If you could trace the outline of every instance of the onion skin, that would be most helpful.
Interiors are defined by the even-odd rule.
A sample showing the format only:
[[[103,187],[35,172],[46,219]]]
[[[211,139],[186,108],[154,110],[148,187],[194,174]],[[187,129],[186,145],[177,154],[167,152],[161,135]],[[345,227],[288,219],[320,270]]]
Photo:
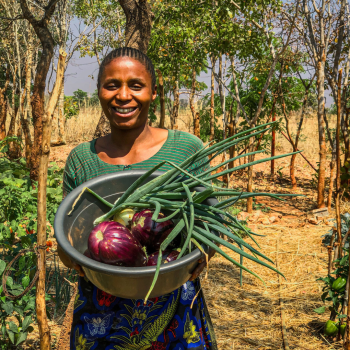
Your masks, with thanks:
[[[90,234],[88,241],[88,247],[92,259],[111,265],[121,266],[136,267],[145,266],[147,262],[146,256],[139,242],[132,235],[128,228],[119,223],[111,221],[107,221],[101,223],[94,228]]]
[[[176,260],[178,255],[179,255],[179,252],[174,250],[164,250],[166,251],[162,252],[162,264],[163,264]],[[147,266],[156,266],[159,254],[159,251],[157,251],[149,256],[148,259]]]
[[[131,227],[133,236],[145,247],[152,251],[156,250],[165,239],[170,233],[174,227],[172,220],[168,220],[164,222],[158,223],[152,220],[153,211],[149,209],[145,209],[135,214],[132,220]],[[158,218],[163,218],[166,216],[160,212]]]

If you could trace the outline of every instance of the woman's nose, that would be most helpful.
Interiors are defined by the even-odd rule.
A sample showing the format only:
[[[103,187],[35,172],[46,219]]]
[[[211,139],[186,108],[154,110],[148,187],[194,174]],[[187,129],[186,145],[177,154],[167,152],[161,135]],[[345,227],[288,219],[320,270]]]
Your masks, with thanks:
[[[126,101],[131,99],[131,97],[130,90],[128,86],[122,85],[118,90],[118,92],[116,96],[117,99],[122,101]]]

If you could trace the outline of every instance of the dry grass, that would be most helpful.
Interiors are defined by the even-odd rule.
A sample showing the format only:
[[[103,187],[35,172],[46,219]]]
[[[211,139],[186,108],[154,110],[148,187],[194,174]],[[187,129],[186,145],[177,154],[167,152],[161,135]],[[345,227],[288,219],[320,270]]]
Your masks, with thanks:
[[[215,257],[211,264],[208,283],[204,283],[204,288],[219,344],[219,349],[250,349],[254,348],[265,349],[283,349],[278,277],[276,273],[247,260],[245,265],[259,274],[265,281],[266,285],[244,272],[243,287],[239,287],[239,271],[221,257]],[[325,233],[324,227],[290,229],[284,225],[275,225],[270,227],[262,226],[258,228],[258,232],[267,236],[260,240],[261,250],[270,258],[276,262],[276,243],[279,238],[279,267],[287,279],[282,281],[282,290],[281,297],[284,303],[288,341],[291,349],[331,349],[319,334],[328,316],[321,317],[312,311],[323,304],[320,299],[321,291],[321,285],[315,279],[326,274],[327,258],[326,249],[320,247],[321,235]]]
[[[101,113],[101,109],[97,107],[81,108],[78,116],[74,117],[67,121],[67,141],[70,142],[84,141],[91,140],[92,138]],[[299,142],[299,149],[303,151],[305,156],[313,160],[318,153],[318,134],[316,114],[314,114],[304,119],[304,124],[300,141]],[[177,122],[178,129],[189,132],[193,132],[192,121],[192,116],[189,110],[180,110]],[[276,138],[276,147],[279,152],[287,152],[292,150],[292,147],[282,134],[277,133]],[[292,115],[290,121],[290,126],[292,135],[295,135],[299,119],[299,115]],[[335,124],[335,116],[331,116],[329,124],[332,129]],[[170,128],[170,119],[166,115],[165,126]],[[157,121],[153,124],[158,126],[159,117]]]
[[[208,281],[203,283],[205,293],[220,349],[238,349],[242,350],[255,349],[284,349],[282,334],[280,298],[284,303],[287,337],[290,349],[324,350],[329,349],[341,349],[340,344],[325,340],[322,335],[323,326],[329,314],[317,315],[313,310],[323,305],[321,300],[322,288],[322,282],[316,281],[320,277],[327,276],[327,249],[321,245],[322,237],[331,228],[327,224],[327,219],[319,225],[310,225],[307,220],[307,214],[314,202],[312,195],[312,190],[304,188],[305,200],[289,199],[282,204],[278,201],[262,199],[271,209],[272,213],[278,213],[283,215],[282,220],[276,224],[269,225],[257,224],[249,224],[255,232],[266,236],[257,239],[263,253],[275,262],[278,254],[279,269],[284,275],[286,279],[281,278],[281,292],[277,273],[244,258],[245,266],[255,272],[262,277],[266,285],[247,273],[243,272],[243,287],[239,286],[239,270],[220,256],[216,255],[211,262]],[[257,191],[263,191],[271,180],[266,179],[255,186]],[[237,261],[240,261],[238,255],[224,248],[225,251]],[[270,192],[287,192],[289,189],[279,186],[277,190]],[[279,240],[279,247],[277,252],[277,240]],[[330,217],[335,217],[333,212]]]

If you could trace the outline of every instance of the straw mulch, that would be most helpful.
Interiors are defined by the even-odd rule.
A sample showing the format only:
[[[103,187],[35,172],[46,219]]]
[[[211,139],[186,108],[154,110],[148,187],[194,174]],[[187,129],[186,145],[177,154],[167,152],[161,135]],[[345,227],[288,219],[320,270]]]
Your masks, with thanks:
[[[328,220],[318,225],[309,225],[305,212],[297,211],[294,215],[290,215],[292,207],[285,204],[276,211],[282,212],[284,216],[278,224],[264,225],[258,224],[253,226],[253,231],[267,236],[257,238],[263,252],[275,262],[278,255],[279,270],[285,275],[286,279],[280,278],[280,285],[277,273],[244,258],[245,266],[257,273],[265,282],[266,286],[253,276],[245,272],[243,274],[243,287],[239,286],[239,269],[217,254],[210,262],[209,276],[207,281],[203,281],[203,287],[220,349],[285,349],[282,335],[281,312],[281,299],[284,305],[285,321],[287,340],[290,349],[340,349],[342,344],[332,342],[322,336],[324,322],[328,319],[329,311],[322,315],[316,314],[313,310],[323,305],[320,298],[322,293],[322,283],[316,279],[327,275],[327,249],[321,245],[322,237],[330,228]],[[226,251],[239,262],[239,257],[226,249]],[[273,203],[277,201],[270,201],[270,206],[274,209]]]

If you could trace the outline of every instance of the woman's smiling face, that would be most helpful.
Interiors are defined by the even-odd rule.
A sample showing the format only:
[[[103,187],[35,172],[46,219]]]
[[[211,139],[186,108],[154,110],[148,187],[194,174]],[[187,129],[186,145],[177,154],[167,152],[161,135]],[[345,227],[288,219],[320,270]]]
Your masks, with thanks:
[[[151,102],[156,98],[156,87],[152,88],[152,80],[151,75],[143,64],[136,60],[128,57],[120,57],[113,60],[105,66],[101,78],[99,91],[98,92],[101,105],[106,117],[110,120],[111,126],[121,129],[132,129],[140,127],[146,124],[148,119],[148,113]]]

